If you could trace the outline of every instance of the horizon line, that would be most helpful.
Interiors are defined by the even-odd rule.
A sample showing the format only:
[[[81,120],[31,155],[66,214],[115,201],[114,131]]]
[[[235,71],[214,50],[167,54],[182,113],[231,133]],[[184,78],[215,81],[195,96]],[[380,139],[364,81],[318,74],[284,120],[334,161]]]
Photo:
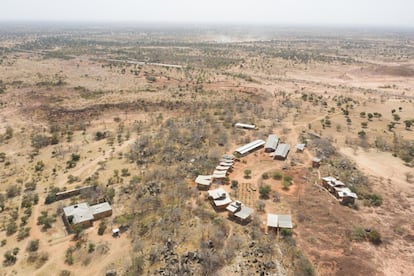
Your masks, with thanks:
[[[332,28],[358,28],[381,29],[383,28],[388,29],[414,29],[414,25],[398,24],[381,24],[373,23],[369,24],[353,23],[318,23],[300,22],[296,23],[288,22],[252,21],[248,22],[234,21],[160,21],[153,21],[147,20],[143,21],[133,20],[71,20],[63,19],[65,20],[49,19],[44,20],[34,19],[0,19],[0,24],[10,23],[13,24],[31,23],[38,24],[83,24],[87,25],[91,24],[130,25],[135,25],[140,24],[148,26],[149,25],[169,25],[180,26],[184,25],[211,26],[228,26],[235,27],[239,26],[266,27],[289,27]]]

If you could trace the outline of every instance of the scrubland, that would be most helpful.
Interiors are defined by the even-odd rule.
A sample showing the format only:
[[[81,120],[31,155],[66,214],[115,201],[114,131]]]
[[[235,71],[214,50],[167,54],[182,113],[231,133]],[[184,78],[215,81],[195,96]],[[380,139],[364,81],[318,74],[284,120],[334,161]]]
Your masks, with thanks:
[[[414,135],[412,130],[414,121],[414,47],[413,32],[375,31],[361,33],[355,30],[285,30],[276,28],[220,29],[216,27],[198,29],[118,27],[112,29],[63,27],[53,32],[40,28],[2,27],[0,34],[0,255],[3,259],[0,275],[260,275],[409,275],[414,269],[414,204]],[[207,192],[198,190],[194,182],[197,175],[212,173],[222,155],[254,139],[266,139],[269,134],[277,134],[281,141],[291,144],[290,156],[284,161],[272,160],[262,149],[240,159],[222,185],[230,194],[255,210],[252,221],[245,226],[228,219],[225,213],[215,211],[207,199]],[[95,203],[108,200],[113,208],[113,216],[94,222],[93,227],[68,233],[61,219],[62,207],[81,202]],[[320,178],[329,175],[338,177],[358,194],[358,200],[352,206],[343,206],[320,185]],[[266,213],[292,214],[294,227],[292,231],[278,235],[266,229]],[[68,199],[55,201],[54,193],[89,185],[95,186],[94,190]],[[257,125],[257,130],[241,130],[233,127],[238,121]],[[312,168],[311,159],[316,156],[322,158],[321,168]],[[296,143],[307,143],[304,153],[295,152]],[[121,228],[120,238],[111,237],[112,228]]]

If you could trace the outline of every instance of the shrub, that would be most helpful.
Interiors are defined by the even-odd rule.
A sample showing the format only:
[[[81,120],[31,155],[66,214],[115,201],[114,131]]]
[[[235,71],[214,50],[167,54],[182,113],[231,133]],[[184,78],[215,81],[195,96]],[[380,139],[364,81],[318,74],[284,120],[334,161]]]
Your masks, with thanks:
[[[16,185],[13,185],[9,186],[6,190],[6,194],[7,198],[13,198],[19,195],[20,195],[21,189],[18,185],[14,184]]]
[[[17,228],[18,228],[17,224],[13,221],[11,221],[6,227],[6,235],[8,236],[12,235],[17,232]]]
[[[45,166],[44,162],[42,161],[38,161],[35,166],[35,171],[38,172],[43,171],[43,170]]]
[[[232,180],[231,183],[231,189],[237,189],[238,187],[238,181],[236,180]]]
[[[356,227],[352,230],[350,238],[355,241],[360,242],[364,241],[366,238],[366,234],[365,229],[364,229],[361,227]]]
[[[69,265],[73,265],[74,263],[73,252],[73,248],[71,247],[67,249],[65,255],[65,263]]]
[[[276,180],[280,180],[284,177],[283,176],[280,172],[276,171],[275,171],[272,176],[273,179]]]
[[[262,174],[262,179],[267,180],[265,179],[269,179],[269,174],[266,172]]]
[[[372,229],[367,233],[367,237],[370,242],[376,245],[377,245],[381,244],[382,240],[381,235],[376,229]]]
[[[106,223],[104,222],[106,221],[101,221],[99,225],[98,231],[98,235],[103,235],[107,227]]]
[[[292,234],[292,229],[285,228],[281,228],[280,230],[280,234],[285,237],[287,236],[291,236]]]
[[[24,239],[28,237],[30,233],[31,227],[27,227],[23,228],[20,228],[19,232],[17,236],[17,240],[19,241]]]
[[[365,199],[364,204],[367,206],[381,206],[383,201],[382,197],[380,195],[376,194],[366,194],[362,196]]]
[[[26,250],[29,252],[36,252],[39,248],[39,240],[37,239],[35,240],[31,240],[28,245]]]
[[[4,254],[4,258],[3,265],[6,266],[10,266],[16,263],[17,259],[17,257],[12,253],[13,252],[9,250]]]

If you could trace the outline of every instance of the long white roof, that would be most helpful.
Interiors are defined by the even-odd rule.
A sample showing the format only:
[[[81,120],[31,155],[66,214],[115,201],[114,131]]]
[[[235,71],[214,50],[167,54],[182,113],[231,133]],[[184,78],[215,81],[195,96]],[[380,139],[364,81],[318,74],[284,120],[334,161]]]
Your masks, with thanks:
[[[240,123],[236,123],[235,126],[235,127],[249,129],[255,129],[255,125],[249,124]]]
[[[258,139],[260,140],[256,140],[245,145],[236,149],[235,152],[239,153],[239,154],[243,155],[249,152],[250,151],[255,149],[259,147],[264,145],[265,143],[265,141]]]

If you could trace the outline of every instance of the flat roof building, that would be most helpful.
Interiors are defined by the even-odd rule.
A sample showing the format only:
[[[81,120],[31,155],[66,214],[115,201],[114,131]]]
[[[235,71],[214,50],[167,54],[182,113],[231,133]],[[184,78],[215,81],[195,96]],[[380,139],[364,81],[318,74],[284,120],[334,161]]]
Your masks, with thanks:
[[[209,197],[211,200],[214,206],[219,209],[225,209],[232,201],[228,193],[222,188],[218,188],[218,189],[208,191]]]
[[[278,137],[276,135],[271,134],[268,138],[264,147],[265,148],[265,152],[274,152],[276,149],[278,145],[279,141]]]
[[[234,213],[234,217],[240,221],[241,223],[248,222],[250,220],[251,216],[253,213],[253,209],[246,206],[242,206],[240,210],[240,211]]]
[[[199,189],[209,189],[211,185],[212,177],[211,175],[198,175],[195,181]]]
[[[267,226],[271,228],[277,228],[278,226],[278,215],[274,214],[267,214]]]
[[[71,227],[79,224],[86,228],[92,226],[93,221],[100,219],[104,217],[112,216],[112,208],[108,202],[104,202],[102,203],[90,206],[86,203],[82,203],[76,204],[69,206],[63,208],[63,213],[64,211],[63,217],[65,224],[68,228],[68,230],[71,230]]]
[[[292,229],[293,227],[291,215],[278,215],[278,227],[281,228],[285,228]]]

